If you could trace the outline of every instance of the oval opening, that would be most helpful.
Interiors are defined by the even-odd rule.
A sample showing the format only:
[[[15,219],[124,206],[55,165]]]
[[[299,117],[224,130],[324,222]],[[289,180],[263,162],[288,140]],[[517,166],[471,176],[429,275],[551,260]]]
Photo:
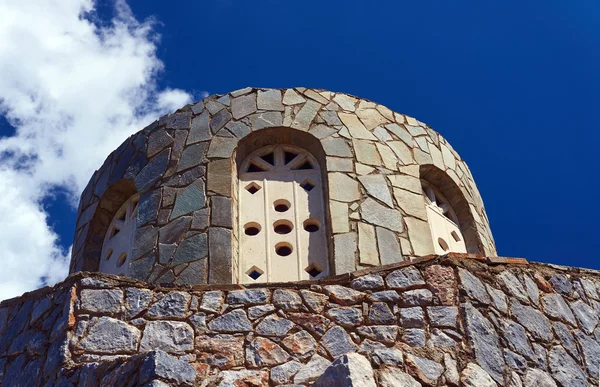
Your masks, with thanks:
[[[438,242],[440,247],[445,251],[448,251],[449,249],[448,245],[444,239],[442,238],[438,238]]]
[[[315,232],[319,230],[320,228],[320,223],[317,219],[311,218],[304,221],[303,225],[304,229],[308,232]]]
[[[249,236],[254,236],[258,234],[261,230],[261,226],[257,223],[253,222],[251,222],[244,225],[244,233]]]
[[[274,202],[274,208],[276,212],[286,212],[290,207],[291,206],[290,202],[284,199],[280,199]]]
[[[121,267],[125,262],[127,258],[127,253],[123,252],[119,257],[117,261],[117,267]]]
[[[289,243],[283,242],[279,243],[275,246],[275,248],[276,254],[280,256],[289,256],[292,252],[293,251],[292,247]]]
[[[462,240],[460,238],[456,231],[452,231],[452,233],[451,234],[455,241],[458,242]]]
[[[291,232],[293,228],[293,224],[290,221],[286,220],[279,220],[274,223],[274,229],[275,233],[280,234],[287,234]]]
[[[113,251],[113,249],[109,249],[105,255],[105,259],[108,260],[111,258]]]

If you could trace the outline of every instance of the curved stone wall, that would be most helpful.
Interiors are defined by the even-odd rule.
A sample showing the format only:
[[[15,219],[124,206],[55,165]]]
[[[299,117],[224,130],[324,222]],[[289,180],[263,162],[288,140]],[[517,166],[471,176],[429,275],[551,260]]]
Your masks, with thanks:
[[[187,284],[237,282],[238,231],[237,216],[237,164],[243,156],[263,145],[281,143],[304,147],[320,160],[325,187],[328,227],[330,274],[340,274],[371,266],[385,265],[434,252],[419,178],[428,180],[443,192],[457,212],[468,253],[495,256],[496,250],[482,200],[468,167],[443,137],[421,122],[372,102],[341,93],[301,88],[280,90],[246,88],[221,96],[212,96],[161,118],[131,137],[109,156],[102,167],[96,171],[82,195],[79,209],[70,271],[97,271],[104,236],[112,218],[122,203],[133,194],[141,193],[129,276],[151,282]]]

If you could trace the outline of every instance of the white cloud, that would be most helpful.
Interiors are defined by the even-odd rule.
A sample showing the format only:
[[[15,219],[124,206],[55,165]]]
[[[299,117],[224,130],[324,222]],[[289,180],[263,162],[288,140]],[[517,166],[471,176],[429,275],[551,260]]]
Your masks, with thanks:
[[[98,23],[93,1],[85,0],[5,0],[0,3],[0,37],[0,111],[17,131],[12,136],[0,138],[0,249],[0,300],[15,296],[43,285],[42,276],[51,284],[66,277],[70,254],[59,247],[56,234],[48,223],[48,217],[41,204],[53,188],[60,187],[68,190],[75,204],[92,173],[124,139],[164,113],[172,111],[190,101],[191,95],[181,90],[173,89],[159,90],[156,80],[164,64],[156,56],[157,36],[150,21],[140,22],[135,19],[124,1],[115,0],[115,16],[110,23]]]

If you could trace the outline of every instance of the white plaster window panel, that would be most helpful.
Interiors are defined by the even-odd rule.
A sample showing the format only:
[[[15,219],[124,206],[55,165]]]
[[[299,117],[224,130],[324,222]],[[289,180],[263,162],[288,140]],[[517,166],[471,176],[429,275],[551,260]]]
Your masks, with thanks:
[[[238,206],[240,244],[239,253],[239,283],[267,282],[282,282],[304,280],[324,277],[328,275],[329,271],[322,182],[320,168],[315,158],[307,151],[296,147],[284,145],[276,145],[262,148],[250,154],[242,164],[239,173],[239,208]]]
[[[459,225],[457,216],[444,196],[434,187],[428,183],[422,182],[423,194],[425,198],[428,221],[432,235],[434,245],[435,253],[441,255],[451,252],[463,253],[467,252],[465,243]]]
[[[138,210],[139,194],[135,194],[124,203],[116,213],[109,226],[104,239],[99,268],[100,272],[119,275],[128,275],[128,270],[133,244],[133,240],[136,228],[136,219]]]

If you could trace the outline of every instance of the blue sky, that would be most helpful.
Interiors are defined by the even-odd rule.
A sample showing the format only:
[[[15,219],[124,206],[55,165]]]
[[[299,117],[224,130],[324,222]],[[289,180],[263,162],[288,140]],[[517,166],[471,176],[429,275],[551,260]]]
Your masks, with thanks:
[[[600,269],[596,247],[599,213],[596,157],[599,137],[596,119],[600,104],[600,52],[600,5],[597,1],[441,2],[361,1],[327,2],[306,0],[301,2],[216,0],[171,3],[136,0],[128,2],[133,17],[151,31],[142,41],[156,49],[151,56],[152,76],[143,78],[150,98],[172,90],[167,102],[149,111],[163,112],[185,103],[185,98],[198,99],[204,92],[223,93],[245,87],[312,87],[345,92],[381,103],[393,110],[416,117],[444,135],[470,166],[485,203],[500,256],[524,257],[529,260]],[[94,169],[90,166],[71,165],[77,184],[70,185],[67,177],[50,181],[55,196],[36,195],[48,215],[46,223],[59,237],[58,243],[64,250],[71,246],[75,217],[68,190],[78,191]],[[134,116],[111,141],[100,142],[92,165],[99,167],[104,157],[130,132],[150,118]],[[102,0],[86,18],[100,29],[114,24],[112,18],[119,14],[114,2]],[[11,137],[20,121],[0,119],[0,135]],[[125,61],[115,71],[135,75],[136,67]],[[97,77],[110,86],[115,72]]]

